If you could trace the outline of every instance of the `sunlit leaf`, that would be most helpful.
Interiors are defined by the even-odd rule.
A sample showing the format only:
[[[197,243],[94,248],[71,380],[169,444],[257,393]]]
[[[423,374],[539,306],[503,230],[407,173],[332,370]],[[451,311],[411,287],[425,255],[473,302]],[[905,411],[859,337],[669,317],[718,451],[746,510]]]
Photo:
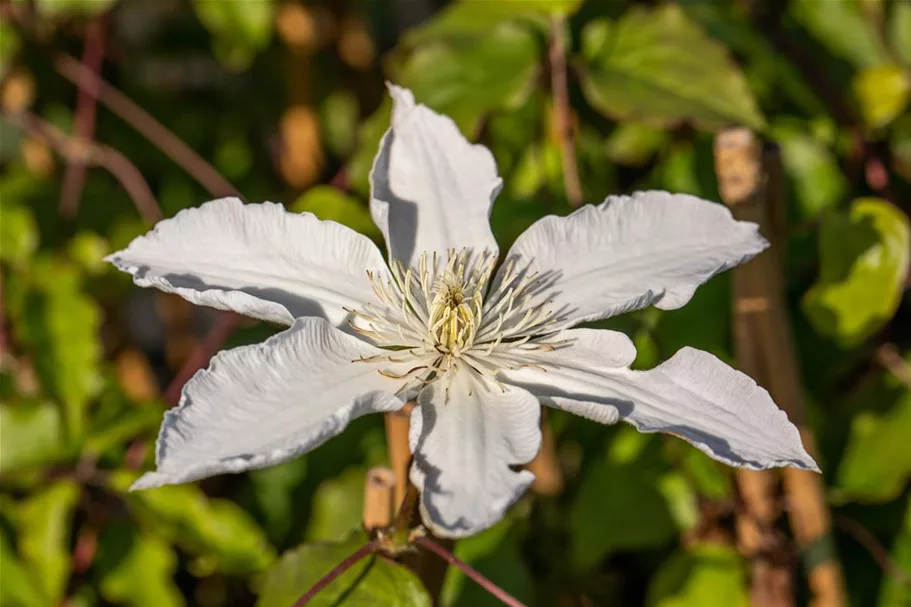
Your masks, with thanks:
[[[374,554],[361,560],[332,582],[314,597],[308,604],[314,607],[324,607],[341,604],[368,605],[379,607],[430,607],[431,601],[419,579],[410,571],[404,567]],[[363,532],[356,532],[343,542],[306,544],[284,554],[278,562],[268,573],[262,587],[257,607],[286,607],[292,604],[320,580],[323,576],[369,541]]]
[[[823,2],[816,0],[797,0],[790,4],[794,18],[802,25],[831,53],[859,67],[871,67],[883,64],[888,62],[888,54],[876,30],[875,24],[864,15],[860,3],[852,0],[830,0]]]
[[[861,198],[853,203],[847,216],[833,215],[826,218],[820,231],[820,274],[816,283],[806,294],[803,301],[803,308],[811,322],[818,331],[847,347],[859,343],[877,331],[891,318],[898,306],[908,274],[911,242],[911,231],[907,216],[888,202],[874,198]]]
[[[382,242],[382,236],[372,219],[366,205],[358,200],[331,186],[320,185],[310,188],[288,207],[291,212],[309,212],[324,220],[330,220],[347,226],[360,233],[368,236],[378,242]]]
[[[111,266],[102,260],[111,250],[107,242],[103,237],[91,232],[81,232],[72,238],[68,246],[68,254],[70,258],[89,274],[97,274],[106,270]]]
[[[129,523],[117,522],[106,527],[100,541],[96,567],[100,573],[100,587],[102,595],[107,601],[132,607],[180,607],[186,604],[173,579],[177,564],[176,554],[168,542],[154,535],[140,533]]]
[[[697,605],[701,607],[745,607],[749,605],[747,587],[747,572],[741,557],[734,549],[722,546],[702,545],[674,555],[663,564],[651,581],[646,603],[647,607],[687,607]]]
[[[189,484],[163,487],[127,493],[128,488],[137,477],[133,472],[120,471],[110,476],[111,487],[121,492],[128,505],[159,534],[197,556],[196,571],[202,575],[215,570],[231,573],[247,573],[261,571],[270,565],[275,558],[275,553],[264,533],[249,514],[232,501],[207,498],[198,487]]]
[[[911,473],[911,443],[908,439],[911,434],[911,391],[889,372],[883,372],[875,382],[866,386],[849,400],[855,408],[863,408],[852,418],[848,441],[838,468],[836,486],[839,500],[852,499],[881,502],[893,499],[902,492]]]
[[[486,34],[505,23],[520,23],[534,28],[543,33],[549,26],[549,14],[571,14],[581,4],[581,0],[459,0],[452,2],[425,24],[407,33],[405,40],[407,44],[412,45],[443,39],[455,40],[475,38]]]
[[[20,265],[27,261],[36,250],[39,242],[38,228],[31,211],[25,206],[14,202],[12,197],[0,196],[0,250],[0,260],[16,265]]]
[[[3,579],[0,585],[0,604],[12,607],[45,607],[50,603],[43,595],[42,590],[38,583],[39,576],[33,576],[34,572],[27,569],[19,559],[2,530],[0,528],[0,571]]]
[[[218,57],[228,68],[239,71],[246,69],[251,63],[257,52],[261,51],[269,43],[272,32],[275,6],[275,2],[253,2],[246,0],[195,0],[193,4],[201,22],[214,35],[214,49]]]
[[[859,106],[861,114],[868,127],[875,129],[885,126],[902,113],[911,98],[911,74],[905,69],[890,65],[884,65],[865,69],[856,76],[853,85],[854,94]]]
[[[77,484],[71,481],[58,481],[41,489],[21,504],[18,525],[18,544],[23,564],[31,570],[48,605],[56,604],[62,599],[69,578],[71,558],[70,545],[70,526],[74,508],[81,492]]]
[[[659,480],[667,468],[660,452],[662,437],[641,434],[630,428],[622,427],[612,440],[604,456],[595,463],[584,478],[571,508],[569,528],[575,565],[583,569],[596,565],[602,558],[615,551],[659,546],[669,542],[677,535],[677,529],[666,500],[659,487]]]
[[[66,446],[64,426],[60,408],[53,403],[46,401],[24,401],[20,402],[0,404],[0,472],[8,472],[16,469],[41,465],[57,461],[67,456],[69,452]]]
[[[28,290],[14,329],[17,337],[34,354],[35,366],[45,390],[63,403],[68,434],[72,438],[80,437],[84,431],[86,408],[90,400],[101,387],[99,367],[102,354],[100,340],[101,310],[95,301],[82,291],[81,277],[74,267],[48,259],[43,259],[32,266]]]
[[[475,134],[479,120],[485,113],[502,108],[515,108],[527,98],[535,81],[541,49],[537,39],[527,28],[507,23],[499,26],[484,35],[463,43],[452,43],[444,41],[429,42],[418,47],[410,56],[399,77],[400,84],[414,91],[416,100],[452,118],[467,135]]]
[[[762,129],[764,121],[744,78],[721,45],[707,37],[676,5],[669,4],[653,9],[635,7],[616,22],[601,20],[590,22],[583,32],[583,51],[586,61],[581,77],[582,88],[591,104],[609,116],[621,120],[636,120],[657,125],[673,124],[682,121],[691,121],[712,131],[736,123]]]

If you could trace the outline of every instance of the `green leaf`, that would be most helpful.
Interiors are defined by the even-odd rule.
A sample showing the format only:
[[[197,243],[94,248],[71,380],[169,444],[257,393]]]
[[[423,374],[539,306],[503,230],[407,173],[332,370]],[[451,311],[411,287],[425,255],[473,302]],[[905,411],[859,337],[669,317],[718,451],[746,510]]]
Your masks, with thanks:
[[[611,133],[606,142],[606,151],[608,159],[615,164],[638,166],[646,164],[669,139],[667,132],[649,125],[633,122],[627,122],[621,124]]]
[[[894,314],[900,301],[905,281],[908,275],[911,240],[908,218],[899,210],[885,200],[873,198],[861,198],[854,202],[847,216],[835,215],[826,218],[820,231],[820,275],[815,285],[804,295],[803,308],[814,327],[821,333],[848,347],[858,344],[880,329]]]
[[[781,151],[781,160],[791,187],[802,219],[816,219],[822,212],[836,207],[846,193],[848,185],[836,158],[827,144],[814,137],[804,125],[788,120],[775,123],[770,130],[772,138],[778,143]]]
[[[706,36],[676,5],[665,5],[654,9],[634,7],[615,23],[605,20],[591,21],[583,31],[583,51],[586,62],[580,77],[583,91],[591,104],[608,116],[620,120],[635,120],[661,126],[689,120],[708,130],[716,130],[736,123],[762,129],[764,121],[743,75],[728,56],[724,47]]]
[[[300,457],[278,465],[250,472],[249,477],[254,487],[255,500],[264,520],[264,526],[275,543],[282,541],[293,527],[298,517],[298,510],[295,500],[295,490],[307,475],[307,457]]]
[[[882,502],[892,500],[902,492],[911,473],[911,443],[908,439],[911,434],[911,391],[889,372],[883,372],[876,382],[865,387],[850,399],[849,404],[862,410],[851,420],[849,439],[837,471],[836,492],[837,500],[856,499],[871,502]],[[906,360],[911,360],[911,356],[906,356]]]
[[[337,90],[328,95],[320,105],[319,109],[323,135],[329,150],[338,157],[348,157],[355,143],[357,126],[359,119],[359,107],[357,99],[353,94],[345,90]]]
[[[477,38],[486,35],[503,24],[513,22],[532,27],[540,33],[546,32],[550,24],[548,13],[567,15],[576,11],[582,0],[460,0],[449,4],[432,19],[420,27],[407,33],[405,39],[406,44],[411,46],[444,39],[454,41]]]
[[[70,451],[66,448],[63,421],[59,407],[48,401],[26,401],[0,405],[0,474],[21,468],[44,465],[65,458]]]
[[[0,79],[5,78],[14,56],[19,50],[21,43],[17,29],[10,22],[3,20],[0,24]],[[4,136],[7,136],[8,131],[8,127],[4,127]]]
[[[312,499],[311,506],[312,510],[305,537],[306,542],[335,541],[345,540],[352,530],[360,528],[363,514],[363,495],[365,479],[365,469],[358,467],[351,467],[338,477],[322,481]]]
[[[883,575],[878,600],[878,607],[890,607],[911,605],[911,585],[907,580],[894,575]],[[891,551],[892,560],[900,570],[906,572],[911,571],[911,500],[907,507],[903,526],[893,544]]]
[[[275,3],[271,1],[227,0],[195,0],[194,5],[197,15],[204,26],[212,33],[215,53],[221,62],[231,70],[240,71],[248,69],[256,54],[267,46],[271,38],[274,16]]]
[[[348,173],[352,189],[358,194],[366,198],[370,195],[369,175],[383,135],[389,127],[392,104],[387,95],[378,109],[369,117],[361,123],[358,130],[356,151],[348,162]]]
[[[69,242],[67,255],[81,268],[90,274],[98,274],[110,268],[109,264],[105,262],[104,258],[111,250],[107,242],[103,237],[91,232],[80,232]]]
[[[168,486],[129,493],[128,489],[138,475],[125,471],[117,471],[110,476],[111,488],[121,492],[129,507],[158,533],[198,557],[193,570],[202,576],[217,570],[228,573],[250,573],[264,570],[274,561],[275,553],[265,534],[247,512],[229,500],[207,498],[198,487],[191,485]]]
[[[404,567],[377,555],[372,555],[362,559],[337,578],[315,596],[308,605],[315,607],[323,607],[333,605],[368,605],[378,607],[430,607],[431,600],[420,581],[413,573]],[[277,564],[268,572],[256,607],[286,607],[292,604],[319,581],[323,576],[369,541],[362,531],[353,534],[343,542],[305,544],[283,555]]]
[[[452,43],[442,40],[421,45],[410,55],[399,76],[402,85],[412,90],[417,101],[453,119],[465,133],[474,134],[482,117],[490,111],[507,108],[515,109],[526,100],[534,85],[541,48],[537,38],[526,28],[506,22],[482,36],[464,42]]]
[[[63,403],[68,434],[71,440],[80,437],[84,431],[86,408],[91,398],[95,396],[102,386],[99,367],[102,354],[100,341],[101,311],[95,301],[82,292],[81,276],[75,267],[48,259],[43,259],[32,264],[29,288],[14,327],[17,339],[26,346],[34,358],[37,372],[46,391]]]
[[[604,456],[594,464],[583,480],[571,508],[569,527],[573,556],[576,566],[586,569],[596,565],[602,558],[615,551],[660,546],[673,540],[677,533],[677,526],[658,483],[668,468],[661,455],[661,437],[642,434],[624,425],[613,438]]]
[[[137,406],[131,406],[119,412],[112,418],[93,426],[88,433],[83,446],[83,453],[98,456],[113,448],[141,435],[152,431],[160,425],[163,411],[163,407],[158,407],[145,404]],[[98,422],[97,418],[92,422]]]
[[[13,197],[1,196],[0,201],[0,252],[0,260],[20,266],[29,260],[38,247],[39,241],[38,227],[30,209],[24,205],[13,201]]]
[[[890,128],[891,133],[889,144],[892,157],[892,168],[907,181],[911,182],[911,114],[906,114],[895,121]]]
[[[454,549],[454,555],[466,562],[511,595],[526,604],[533,604],[534,592],[534,578],[523,561],[522,554],[515,537],[511,532],[513,521],[506,519],[477,535],[458,540]],[[457,567],[448,567],[439,603],[446,606],[499,607],[502,603],[466,576]]]
[[[0,528],[0,572],[2,572],[2,583],[0,583],[0,605],[12,607],[45,607],[50,604],[44,597],[33,571],[25,568]]]
[[[741,558],[735,550],[722,546],[702,545],[685,552],[679,552],[666,561],[651,580],[646,603],[647,607],[684,607],[697,605],[701,607],[748,607],[747,573]]]
[[[89,17],[99,14],[108,10],[117,0],[37,0],[36,4],[39,12],[46,18],[52,19],[76,16]]]
[[[309,212],[324,220],[330,220],[347,226],[354,230],[371,238],[376,241],[381,241],[382,235],[374,223],[366,206],[358,200],[331,186],[319,185],[308,190],[289,206],[289,210],[296,213]]]
[[[793,17],[815,37],[828,51],[858,67],[874,67],[888,62],[888,53],[879,37],[875,26],[862,12],[861,4],[853,0],[829,0],[822,2],[815,0],[797,0],[790,4]]]
[[[29,497],[20,507],[18,526],[18,543],[23,562],[34,574],[34,579],[38,580],[41,592],[49,606],[58,604],[63,597],[69,576],[71,559],[70,552],[70,526],[73,510],[81,493],[78,485],[71,481],[57,481]]]
[[[167,541],[153,535],[138,532],[133,525],[119,521],[107,526],[100,540],[96,567],[100,574],[100,590],[104,599],[110,602],[133,607],[182,607],[186,602],[172,579],[177,567],[177,556]]]
[[[887,35],[890,46],[907,67],[911,67],[911,3],[905,2],[893,2],[891,5],[891,14],[887,26]]]
[[[884,127],[903,112],[911,98],[911,76],[906,69],[891,65],[884,65],[865,69],[856,76],[853,82],[853,93],[859,105],[861,114],[867,126],[872,129]]]

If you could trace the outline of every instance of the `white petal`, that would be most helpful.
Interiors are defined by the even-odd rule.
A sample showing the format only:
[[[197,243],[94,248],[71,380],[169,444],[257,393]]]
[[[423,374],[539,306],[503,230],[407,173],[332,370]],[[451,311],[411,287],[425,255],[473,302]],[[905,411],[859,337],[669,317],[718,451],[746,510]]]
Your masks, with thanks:
[[[410,443],[414,458],[409,478],[421,492],[421,510],[424,521],[436,535],[443,537],[460,537],[474,534],[496,523],[504,513],[527,489],[535,477],[528,470],[514,471],[509,467],[529,462],[540,448],[541,436],[539,427],[540,407],[536,399],[524,390],[512,387],[502,388],[486,380],[469,376],[467,371],[460,371],[452,382],[447,403],[446,391],[439,383],[431,384],[419,395],[418,405],[411,414]]]
[[[353,360],[378,354],[380,350],[333,327],[322,318],[301,318],[292,327],[261,344],[241,347],[219,353],[207,369],[199,372],[184,387],[179,406],[167,412],[159,436],[156,455],[157,471],[145,475],[134,484],[135,489],[186,482],[222,473],[233,473],[275,465],[311,450],[342,431],[350,421],[367,413],[396,410],[404,404],[394,393],[401,384],[377,372],[391,366]]]
[[[653,191],[636,193],[631,196],[610,196],[599,206],[586,206],[565,217],[549,216],[538,221],[517,239],[507,258],[517,258],[518,266],[550,279],[538,296],[539,301],[551,301],[548,305],[561,321],[555,328],[612,316],[654,304],[661,309],[676,309],[688,302],[697,287],[716,274],[753,257],[769,245],[758,232],[756,224],[734,220],[726,207],[691,196]]]
[[[498,248],[489,226],[489,217],[492,203],[502,186],[492,154],[482,145],[469,143],[450,118],[438,114],[423,105],[416,104],[410,91],[394,85],[388,85],[394,103],[391,127],[382,140],[371,174],[372,191],[371,212],[375,222],[384,235],[391,256],[410,266],[422,252],[438,253],[444,261],[448,250],[466,248],[497,254]]]
[[[534,360],[544,368],[529,367],[504,373],[503,380],[525,388],[541,398],[541,402],[604,423],[626,420],[642,432],[665,432],[684,438],[715,459],[731,465],[757,470],[781,466],[789,466],[818,471],[817,465],[804,449],[797,429],[775,404],[768,393],[748,376],[731,368],[711,354],[691,348],[683,348],[667,361],[649,371],[633,371],[617,364],[617,357],[603,348],[606,342],[595,330],[576,329],[562,332],[559,338],[573,340],[570,346],[547,353],[538,353]]]
[[[385,264],[378,249],[368,238],[334,222],[320,220],[311,214],[294,214],[275,203],[245,204],[235,197],[209,201],[198,208],[183,210],[174,217],[158,223],[153,231],[136,239],[125,249],[109,256],[107,260],[133,276],[136,284],[178,294],[191,302],[287,325],[300,316],[321,316],[338,325],[348,317],[342,307],[357,308],[374,297],[366,270],[385,272]]]

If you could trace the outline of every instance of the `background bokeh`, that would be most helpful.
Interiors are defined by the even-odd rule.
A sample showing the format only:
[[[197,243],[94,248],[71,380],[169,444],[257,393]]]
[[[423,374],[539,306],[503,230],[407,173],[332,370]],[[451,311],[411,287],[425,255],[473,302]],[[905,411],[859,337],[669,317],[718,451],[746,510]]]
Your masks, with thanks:
[[[677,439],[550,414],[555,443],[548,480],[491,530],[456,543],[454,552],[528,605],[733,606],[757,597],[758,563],[784,574],[785,592],[767,605],[844,605],[829,595],[843,580],[848,603],[858,606],[911,606],[911,329],[907,297],[911,195],[911,2],[883,0],[719,1],[641,2],[617,0],[281,0],[7,0],[0,3],[0,261],[2,268],[0,350],[0,606],[286,605],[358,545],[365,471],[388,460],[382,418],[366,417],[313,453],[273,469],[134,494],[124,490],[149,465],[156,428],[186,377],[220,348],[261,341],[278,328],[197,308],[177,297],[138,288],[100,259],[145,231],[159,218],[236,191],[249,201],[271,200],[347,224],[383,243],[367,212],[368,171],[390,111],[384,79],[412,88],[418,100],[453,117],[466,135],[492,148],[505,183],[491,220],[502,251],[533,220],[614,194],[655,187],[722,201],[716,174],[715,138],[725,126],[746,126],[765,144],[770,169],[757,178],[781,264],[744,282],[725,273],[701,288],[687,307],[670,313],[651,309],[599,324],[627,332],[638,346],[637,368],[650,368],[686,345],[704,349],[737,366],[736,351],[757,334],[737,332],[732,310],[784,304],[791,334],[765,355],[773,379],[796,373],[808,438],[816,441],[823,485],[768,475],[760,547],[745,545],[744,528],[755,505],[743,491],[752,482]],[[428,604],[411,574],[378,561],[348,580],[347,604]],[[499,603],[455,571],[446,573],[441,604],[478,607]],[[794,515],[809,511],[811,539],[802,538]],[[829,571],[819,586],[807,571]],[[813,496],[794,489],[822,486]]]

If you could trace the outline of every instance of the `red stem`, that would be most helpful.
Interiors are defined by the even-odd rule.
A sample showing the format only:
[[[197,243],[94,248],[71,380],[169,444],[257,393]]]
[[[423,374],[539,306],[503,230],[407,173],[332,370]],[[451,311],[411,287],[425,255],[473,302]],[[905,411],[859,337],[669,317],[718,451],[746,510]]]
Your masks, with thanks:
[[[241,320],[242,316],[229,312],[220,312],[213,327],[193,350],[177,374],[165,390],[164,397],[165,401],[172,405],[176,405],[180,398],[181,391],[185,383],[199,370],[204,367],[221,348],[236,328]]]
[[[207,162],[183,141],[162,125],[157,120],[126,96],[94,73],[86,66],[72,57],[62,54],[55,58],[53,64],[58,73],[95,97],[148,139],[185,170],[215,196],[239,195],[236,189],[211,165]]]
[[[527,607],[521,602],[495,584],[469,565],[456,557],[450,552],[428,537],[416,539],[416,543],[436,554],[450,564],[457,567],[489,593],[497,598],[506,605],[513,607]]]
[[[363,558],[368,555],[376,551],[378,543],[374,540],[360,548],[355,552],[340,563],[322,578],[293,604],[292,607],[302,607],[308,603],[314,596],[347,570]]]
[[[87,166],[85,162],[75,159],[68,162],[62,185],[59,212],[62,217],[71,218],[78,212],[79,200],[84,186]],[[95,127],[98,90],[97,82],[93,82],[89,87],[80,88],[78,92],[75,116],[74,136],[78,139],[91,140]],[[86,68],[94,74],[100,73],[104,53],[106,24],[104,15],[87,27],[83,59]]]

